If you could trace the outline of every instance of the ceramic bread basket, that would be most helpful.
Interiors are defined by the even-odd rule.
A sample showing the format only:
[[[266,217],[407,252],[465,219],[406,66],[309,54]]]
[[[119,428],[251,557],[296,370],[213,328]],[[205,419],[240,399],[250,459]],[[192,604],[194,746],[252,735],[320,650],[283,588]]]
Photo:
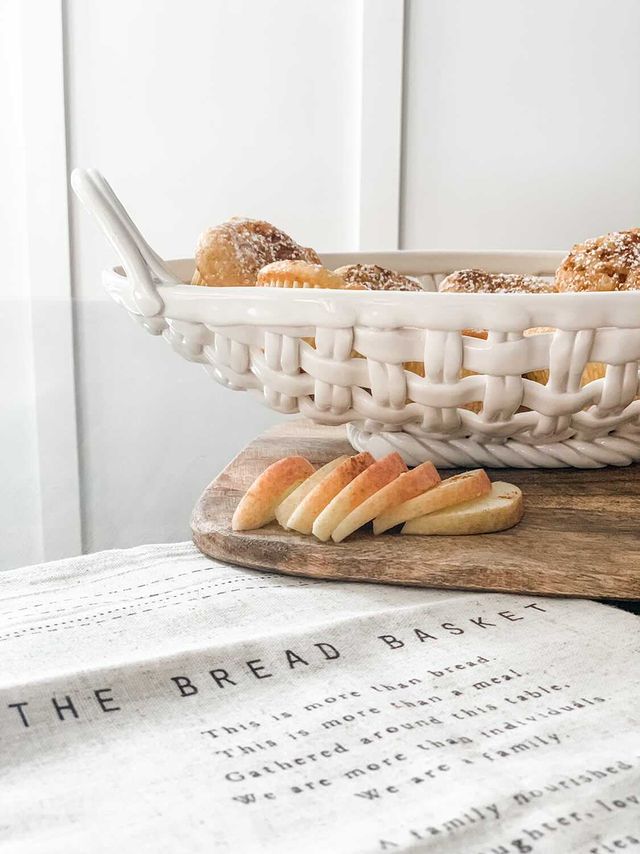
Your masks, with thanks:
[[[74,170],[72,188],[95,217],[120,256],[123,266],[105,271],[102,278],[110,295],[152,335],[162,335],[182,357],[202,365],[213,378],[231,390],[250,390],[271,408],[285,414],[298,413],[320,424],[347,424],[352,447],[380,456],[397,449],[410,466],[429,459],[438,467],[593,467],[628,464],[640,458],[640,412],[638,363],[640,358],[640,292],[532,294],[437,293],[437,283],[454,269],[479,268],[489,271],[552,276],[564,252],[422,252],[346,253],[323,255],[323,263],[332,269],[348,263],[374,263],[420,278],[426,293],[192,286],[193,260],[164,262],[146,243],[104,178],[94,170]],[[591,361],[605,364],[604,376],[581,385],[584,368]],[[556,331],[526,337],[523,332],[533,327],[549,327]],[[467,329],[488,330],[486,340],[462,334]],[[405,368],[411,362],[424,363],[424,377]],[[547,370],[546,385],[524,376]]]

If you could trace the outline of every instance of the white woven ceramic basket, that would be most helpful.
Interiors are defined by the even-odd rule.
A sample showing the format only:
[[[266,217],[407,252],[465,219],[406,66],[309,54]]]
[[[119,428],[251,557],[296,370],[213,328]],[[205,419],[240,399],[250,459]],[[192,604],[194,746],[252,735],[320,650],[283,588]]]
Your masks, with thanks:
[[[453,270],[478,267],[486,270],[552,276],[563,252],[421,252],[345,253],[322,256],[328,268],[355,262],[377,263],[421,279],[426,293],[221,287],[215,288],[188,286],[195,265],[191,259],[166,263],[148,246],[105,180],[94,170],[75,170],[71,181],[77,194],[94,215],[122,259],[122,266],[103,272],[103,282],[110,293],[150,334],[163,336],[183,358],[202,364],[212,377],[230,389],[254,391],[270,408],[286,414],[298,412],[320,424],[347,424],[351,445],[379,456],[397,449],[411,466],[430,458],[437,466],[590,467],[628,464],[640,458],[640,401],[638,397],[640,346],[640,292],[541,294],[443,294],[435,292],[439,280]],[[581,386],[582,372],[589,361],[606,364],[605,376]],[[549,369],[547,385],[523,377],[527,373]],[[424,378],[404,368],[406,362],[424,362]],[[551,327],[557,331],[525,337],[522,332],[532,327]],[[462,335],[464,329],[487,329],[487,340]],[[479,413],[461,407],[481,400]],[[461,378],[462,368],[474,373]]]

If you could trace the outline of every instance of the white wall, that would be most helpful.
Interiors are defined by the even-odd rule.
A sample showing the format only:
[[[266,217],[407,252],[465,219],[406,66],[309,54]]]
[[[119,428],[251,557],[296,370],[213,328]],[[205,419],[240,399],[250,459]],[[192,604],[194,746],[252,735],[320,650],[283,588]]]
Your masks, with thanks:
[[[0,427],[0,524],[3,545],[0,549],[0,567],[36,562],[43,557],[40,516],[37,440],[35,422],[35,402],[31,346],[31,312],[25,289],[26,244],[25,225],[24,139],[22,129],[20,47],[15,35],[19,28],[19,0],[8,0],[0,5],[0,114],[2,118],[0,137],[0,250],[2,254],[2,276],[0,280]]]
[[[165,257],[192,257],[197,234],[205,227],[237,214],[266,218],[290,232],[300,242],[321,249],[353,246],[356,227],[357,127],[357,5],[336,0],[244,2],[155,0],[151,15],[148,0],[115,0],[105,3],[68,0],[66,21],[69,165],[94,165],[107,176],[154,247]],[[116,260],[88,215],[74,205],[72,220],[72,255],[76,316],[81,484],[85,549],[187,538],[190,511],[200,491],[247,441],[280,418],[240,392],[235,395],[216,385],[199,367],[180,360],[163,341],[146,336],[101,290],[99,270]]]
[[[640,136],[640,2],[632,0],[408,0],[405,54],[405,144],[402,248],[535,248],[564,249],[584,237],[640,224],[640,170],[637,165]]]

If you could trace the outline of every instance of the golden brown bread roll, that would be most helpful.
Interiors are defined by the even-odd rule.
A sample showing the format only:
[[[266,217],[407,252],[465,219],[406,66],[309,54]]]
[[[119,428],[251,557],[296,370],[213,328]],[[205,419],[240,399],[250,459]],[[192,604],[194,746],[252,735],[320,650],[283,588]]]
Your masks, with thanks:
[[[208,229],[200,236],[196,251],[196,270],[191,284],[211,286],[255,286],[258,271],[267,264],[280,260],[299,259],[314,264],[321,263],[315,250],[300,246],[289,235],[265,221],[234,217],[228,221]]]
[[[417,281],[381,266],[372,264],[352,264],[335,269],[335,273],[343,278],[348,290],[362,290],[385,291],[393,290],[404,291],[420,291],[424,290]]]
[[[631,229],[626,231],[614,232],[575,244],[556,272],[556,281],[559,291],[608,291],[640,289],[640,229]]]
[[[308,288],[345,289],[345,283],[342,277],[324,267],[320,264],[314,264],[299,260],[286,260],[273,262],[263,267],[258,273],[256,285],[264,287],[289,288]]]
[[[558,291],[555,282],[549,282],[540,277],[515,274],[489,273],[485,271],[476,269],[454,271],[439,284],[439,292],[474,293],[550,293]]]

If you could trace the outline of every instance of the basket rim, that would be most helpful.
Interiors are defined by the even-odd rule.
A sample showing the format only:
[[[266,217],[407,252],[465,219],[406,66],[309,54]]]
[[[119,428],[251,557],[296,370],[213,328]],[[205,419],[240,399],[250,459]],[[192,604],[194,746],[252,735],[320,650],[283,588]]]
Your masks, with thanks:
[[[348,264],[363,263],[387,266],[402,274],[422,275],[471,268],[480,266],[489,272],[505,272],[504,266],[505,262],[511,266],[508,272],[529,275],[552,276],[567,253],[563,250],[545,250],[529,249],[507,250],[461,250],[447,249],[407,250],[396,249],[392,250],[372,251],[365,250],[320,252],[319,256],[323,264],[331,269]],[[191,274],[195,268],[195,259],[191,257],[180,257],[165,261],[169,268],[190,268]],[[124,274],[122,264],[108,269]],[[432,269],[418,270],[426,265]]]
[[[573,331],[611,327],[630,329],[640,328],[640,291],[547,293],[541,294],[515,293],[509,294],[372,291],[348,291],[324,289],[291,289],[226,286],[214,287],[159,283],[155,286],[164,306],[159,316],[170,320],[204,324],[214,327],[238,326],[346,328],[356,326],[379,328],[416,327],[440,331],[480,328],[506,333],[538,326],[547,326]],[[407,273],[415,263],[428,261],[432,265],[462,269],[460,262],[477,260],[494,267],[516,261],[520,267],[548,269],[565,256],[562,251],[536,251],[516,250],[497,252],[410,251],[396,250],[383,253],[359,252],[325,254],[321,256],[325,263],[378,263],[382,260],[401,261]],[[141,315],[133,297],[133,288],[122,266],[118,265],[103,270],[103,284],[114,300],[133,314]],[[170,268],[194,269],[194,260],[182,258],[166,262]]]

